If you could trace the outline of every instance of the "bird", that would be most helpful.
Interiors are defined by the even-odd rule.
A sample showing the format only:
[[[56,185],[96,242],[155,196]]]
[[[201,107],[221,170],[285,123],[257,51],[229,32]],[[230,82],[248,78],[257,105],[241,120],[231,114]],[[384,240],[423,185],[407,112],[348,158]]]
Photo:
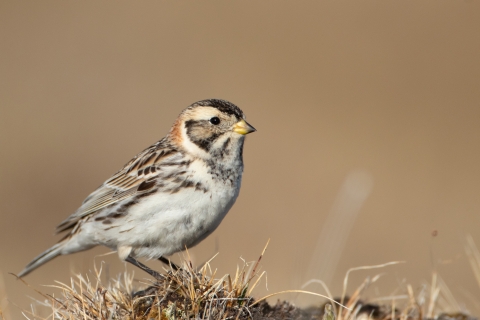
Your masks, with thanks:
[[[57,226],[56,233],[66,233],[60,241],[31,261],[17,276],[24,277],[38,267],[59,256],[87,250],[100,245],[117,252],[120,259],[139,267],[154,276],[160,275],[139,262],[137,258],[156,259],[169,263],[165,257],[197,245],[215,230],[234,204],[239,194],[243,172],[243,148],[246,135],[257,130],[246,121],[243,111],[231,102],[219,99],[208,99],[193,103],[181,112],[166,136],[138,154],[86,198],[77,210]]]

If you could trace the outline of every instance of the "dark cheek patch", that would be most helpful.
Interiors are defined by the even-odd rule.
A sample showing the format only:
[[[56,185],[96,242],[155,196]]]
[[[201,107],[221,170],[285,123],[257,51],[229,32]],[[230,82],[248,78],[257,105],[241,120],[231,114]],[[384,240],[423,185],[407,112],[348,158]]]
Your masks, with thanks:
[[[208,152],[210,146],[208,142],[204,140],[192,140],[192,142],[193,142],[199,147],[204,150]]]
[[[188,136],[192,142],[202,149],[208,152],[210,149],[212,144],[217,140],[221,133],[215,133],[210,131],[206,126],[210,125],[205,121],[198,121],[190,120],[185,122],[185,126]],[[210,132],[210,136],[206,135]]]

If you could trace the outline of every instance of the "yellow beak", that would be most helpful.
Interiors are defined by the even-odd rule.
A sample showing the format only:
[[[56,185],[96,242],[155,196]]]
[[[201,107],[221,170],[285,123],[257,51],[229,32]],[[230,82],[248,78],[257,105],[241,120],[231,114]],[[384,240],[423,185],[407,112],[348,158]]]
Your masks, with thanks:
[[[256,129],[245,121],[245,120],[242,119],[242,120],[236,123],[233,128],[233,131],[240,134],[245,135],[256,131]]]

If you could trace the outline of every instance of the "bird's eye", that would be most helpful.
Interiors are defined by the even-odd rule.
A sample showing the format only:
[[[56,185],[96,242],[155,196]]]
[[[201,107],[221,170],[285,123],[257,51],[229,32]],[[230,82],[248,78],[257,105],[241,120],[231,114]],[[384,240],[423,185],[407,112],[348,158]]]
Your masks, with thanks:
[[[212,117],[210,120],[210,122],[214,125],[218,125],[220,123],[220,119],[217,117]]]

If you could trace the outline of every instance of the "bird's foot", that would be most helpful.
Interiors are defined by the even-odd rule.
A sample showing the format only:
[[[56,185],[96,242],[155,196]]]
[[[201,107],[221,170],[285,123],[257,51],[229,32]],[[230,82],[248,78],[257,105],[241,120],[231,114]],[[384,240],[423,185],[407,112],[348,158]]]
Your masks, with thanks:
[[[153,277],[157,280],[160,280],[163,276],[159,273],[156,271],[151,269],[147,266],[143,264],[134,258],[130,256],[128,256],[126,260],[124,260],[139,268],[147,273]]]
[[[181,268],[174,263],[172,262],[168,259],[162,256],[158,258],[158,260],[171,267],[173,270],[174,271],[182,270],[182,268]]]

